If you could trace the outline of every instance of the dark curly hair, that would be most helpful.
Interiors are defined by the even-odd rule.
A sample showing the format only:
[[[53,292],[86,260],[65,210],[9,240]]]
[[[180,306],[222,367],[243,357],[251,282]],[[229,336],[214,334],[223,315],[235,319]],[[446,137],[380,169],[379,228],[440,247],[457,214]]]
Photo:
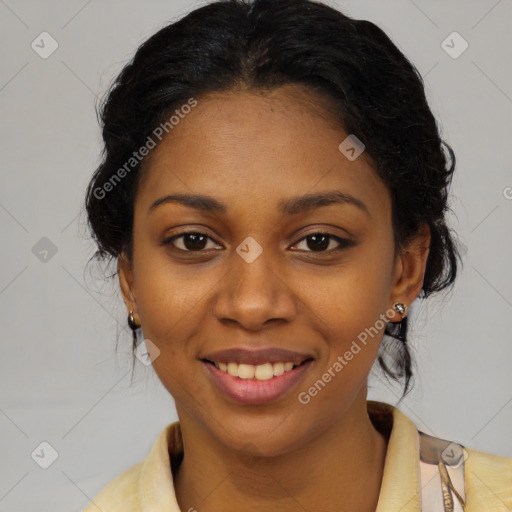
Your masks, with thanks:
[[[310,101],[321,98],[346,132],[354,134],[363,142],[378,174],[391,193],[395,247],[404,248],[426,223],[430,229],[431,243],[420,299],[452,286],[456,277],[460,256],[453,234],[446,224],[448,191],[455,166],[455,153],[441,138],[436,121],[428,105],[421,74],[379,27],[369,21],[353,19],[324,4],[309,0],[224,0],[211,2],[166,26],[145,41],[112,84],[100,108],[104,147],[101,162],[88,185],[85,203],[89,226],[98,248],[92,259],[112,261],[124,252],[131,259],[134,202],[144,161],[132,162],[133,169],[126,170],[126,163],[177,107],[211,92],[239,90],[267,90],[289,84],[306,86],[313,92]],[[412,360],[407,344],[408,319],[388,324],[378,360],[386,376],[405,381],[403,396],[408,392],[412,375]],[[124,164],[123,179],[112,180],[119,177]]]

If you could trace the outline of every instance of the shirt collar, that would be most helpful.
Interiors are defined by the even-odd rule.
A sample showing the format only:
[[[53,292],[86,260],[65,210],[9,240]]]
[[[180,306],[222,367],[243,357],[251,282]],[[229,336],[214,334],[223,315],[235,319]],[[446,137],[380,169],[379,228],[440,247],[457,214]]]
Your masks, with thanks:
[[[375,401],[367,401],[367,407],[369,416],[377,429],[389,434],[382,483],[376,512],[389,512],[389,510],[399,510],[403,512],[421,512],[419,461],[419,434],[413,422],[396,408],[388,404]],[[143,463],[138,484],[141,508],[145,512],[160,512],[164,510],[171,512],[180,512],[174,489],[172,468],[177,467],[183,455],[183,443],[179,421],[170,424],[161,432]]]
[[[396,510],[402,512],[421,512],[420,474],[419,457],[419,433],[413,422],[398,409],[388,404],[374,401],[368,401],[367,406],[370,417],[376,426],[390,424],[391,430],[388,442],[381,488],[376,512],[387,512],[391,510]]]

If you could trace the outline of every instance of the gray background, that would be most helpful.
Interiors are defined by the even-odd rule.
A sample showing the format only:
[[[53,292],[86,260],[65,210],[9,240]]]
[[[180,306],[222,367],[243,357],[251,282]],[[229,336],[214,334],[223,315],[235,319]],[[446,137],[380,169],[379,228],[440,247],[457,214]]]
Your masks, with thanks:
[[[169,22],[201,4],[188,1],[56,1],[0,0],[0,31],[2,54],[0,80],[2,185],[0,189],[1,254],[0,297],[1,332],[0,467],[0,511],[81,511],[92,497],[113,478],[146,456],[159,432],[176,417],[173,401],[150,369],[138,362],[131,382],[130,335],[125,326],[125,311],[115,284],[100,280],[95,266],[85,266],[93,251],[80,211],[86,185],[99,160],[100,134],[93,105],[141,42]],[[511,371],[512,285],[511,258],[512,182],[511,165],[512,61],[511,0],[393,1],[330,1],[352,17],[369,19],[384,29],[424,75],[429,100],[444,135],[456,152],[458,169],[453,186],[451,223],[466,247],[465,266],[451,295],[416,304],[412,313],[414,324],[412,345],[417,363],[416,387],[399,406],[423,431],[481,450],[512,457],[512,382]],[[395,404],[401,390],[374,376],[370,397]],[[450,57],[440,44],[455,30],[470,44],[457,59]],[[56,51],[44,60],[30,45],[45,30],[59,43]],[[52,453],[42,442],[47,441],[59,456],[47,470],[40,467],[30,453]]]

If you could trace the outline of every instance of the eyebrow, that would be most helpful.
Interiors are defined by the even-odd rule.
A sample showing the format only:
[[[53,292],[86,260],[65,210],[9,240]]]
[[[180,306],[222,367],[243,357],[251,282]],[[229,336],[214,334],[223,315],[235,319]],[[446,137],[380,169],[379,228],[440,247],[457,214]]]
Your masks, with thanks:
[[[283,215],[294,215],[332,204],[348,204],[356,207],[362,211],[367,215],[370,216],[369,210],[361,200],[340,191],[326,191],[328,192],[314,193],[282,200],[278,204],[278,211]],[[178,193],[165,196],[154,201],[148,209],[149,214],[161,205],[169,203],[177,203],[206,213],[225,214],[228,210],[227,206],[210,196],[198,194],[191,194]]]

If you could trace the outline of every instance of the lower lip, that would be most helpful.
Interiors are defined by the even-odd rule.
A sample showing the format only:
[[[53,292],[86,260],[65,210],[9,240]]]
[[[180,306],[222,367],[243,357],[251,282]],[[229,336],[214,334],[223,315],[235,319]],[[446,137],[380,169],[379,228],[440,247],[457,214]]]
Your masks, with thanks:
[[[309,360],[295,368],[271,379],[266,380],[242,379],[231,375],[219,369],[211,363],[202,361],[216,385],[227,395],[233,400],[239,403],[252,405],[263,404],[276,400],[284,395],[296,385],[307,371],[313,362],[313,360]]]

